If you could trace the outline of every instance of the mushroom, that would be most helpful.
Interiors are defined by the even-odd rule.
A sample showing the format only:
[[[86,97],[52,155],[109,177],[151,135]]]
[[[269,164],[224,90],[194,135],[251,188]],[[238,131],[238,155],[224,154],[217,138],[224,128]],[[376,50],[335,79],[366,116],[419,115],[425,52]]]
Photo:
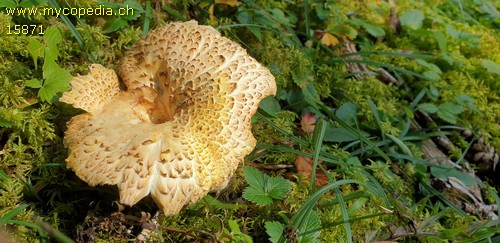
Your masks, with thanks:
[[[121,91],[117,73],[98,64],[91,65],[89,75],[74,77],[71,82],[71,90],[63,94],[60,100],[87,112],[74,117],[69,121],[64,141],[69,153],[66,165],[91,186],[108,184],[118,185],[121,203],[132,206],[149,194],[166,215],[176,214],[185,206],[196,202],[210,192],[218,192],[226,187],[237,167],[254,148],[256,141],[251,132],[251,118],[255,113],[261,99],[276,93],[276,84],[270,71],[255,60],[239,45],[224,37],[212,27],[200,25],[195,21],[171,23],[152,32],[133,46],[126,54],[120,65],[118,73],[127,89]]]

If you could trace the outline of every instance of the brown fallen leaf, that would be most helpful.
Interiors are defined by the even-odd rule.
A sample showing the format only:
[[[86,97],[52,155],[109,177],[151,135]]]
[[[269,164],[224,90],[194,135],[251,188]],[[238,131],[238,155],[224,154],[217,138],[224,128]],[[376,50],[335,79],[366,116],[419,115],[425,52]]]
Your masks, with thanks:
[[[313,163],[313,159],[308,157],[302,156],[297,156],[295,160],[294,164],[298,172],[305,176],[309,179],[311,179]],[[316,186],[318,187],[322,187],[328,184],[329,182],[327,177],[320,168],[316,168]],[[320,165],[322,161],[319,161]]]

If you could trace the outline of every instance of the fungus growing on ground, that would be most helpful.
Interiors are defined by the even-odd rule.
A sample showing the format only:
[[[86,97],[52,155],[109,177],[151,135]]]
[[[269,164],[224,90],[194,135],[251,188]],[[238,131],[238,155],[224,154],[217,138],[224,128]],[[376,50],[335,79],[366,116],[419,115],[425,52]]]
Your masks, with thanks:
[[[247,154],[253,150],[256,141],[251,132],[251,118],[255,113],[261,99],[276,93],[276,86],[273,75],[237,44],[222,36],[212,27],[199,25],[194,20],[183,23],[172,23],[153,31],[133,46],[123,59],[118,72],[127,89],[121,91],[117,75],[114,71],[95,64],[91,66],[89,75],[74,77],[71,83],[72,89],[61,97],[61,101],[68,103],[87,112],[70,119],[65,136],[65,144],[69,150],[67,165],[82,179],[92,186],[105,184],[118,185],[121,203],[132,205],[151,193],[152,197],[166,215],[176,214],[186,205],[196,202],[210,192],[219,191],[226,187],[232,175]]]

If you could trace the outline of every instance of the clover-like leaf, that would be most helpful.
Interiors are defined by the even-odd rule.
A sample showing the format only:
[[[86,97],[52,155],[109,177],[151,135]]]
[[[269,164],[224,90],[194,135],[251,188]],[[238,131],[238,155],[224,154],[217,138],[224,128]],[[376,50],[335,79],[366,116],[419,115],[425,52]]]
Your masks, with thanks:
[[[270,177],[257,169],[252,167],[244,167],[244,173],[245,179],[249,185],[243,192],[243,197],[248,200],[259,205],[264,206],[270,205],[273,201],[273,199],[282,199],[291,189],[289,181],[283,178],[277,177]]]
[[[44,79],[43,85],[40,89],[38,93],[38,97],[43,101],[51,101],[57,93],[67,91],[69,88],[69,84],[72,78],[72,77],[69,71],[62,68],[54,62],[45,61],[43,73]]]

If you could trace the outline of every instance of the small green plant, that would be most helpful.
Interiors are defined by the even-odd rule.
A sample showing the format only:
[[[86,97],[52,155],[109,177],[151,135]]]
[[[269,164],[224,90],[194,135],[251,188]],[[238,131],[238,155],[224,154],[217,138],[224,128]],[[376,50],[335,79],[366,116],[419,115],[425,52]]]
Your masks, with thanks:
[[[244,167],[244,173],[245,179],[249,185],[243,192],[243,197],[248,200],[261,206],[267,206],[273,203],[273,200],[279,200],[283,199],[286,194],[291,190],[290,182],[283,178],[275,177],[271,177],[263,173],[257,169],[252,167]]]
[[[53,27],[49,27],[45,32],[43,39],[43,43],[34,38],[31,38],[28,45],[28,49],[30,52],[34,62],[35,68],[39,67],[37,63],[39,57],[43,57],[44,63],[42,68],[43,74],[43,79],[33,79],[26,82],[26,86],[39,89],[38,92],[38,96],[42,101],[49,102],[53,101],[58,92],[59,93],[68,90],[70,81],[72,77],[69,71],[65,70],[56,63],[56,61],[60,54],[57,46],[62,43],[62,35],[60,29]]]

